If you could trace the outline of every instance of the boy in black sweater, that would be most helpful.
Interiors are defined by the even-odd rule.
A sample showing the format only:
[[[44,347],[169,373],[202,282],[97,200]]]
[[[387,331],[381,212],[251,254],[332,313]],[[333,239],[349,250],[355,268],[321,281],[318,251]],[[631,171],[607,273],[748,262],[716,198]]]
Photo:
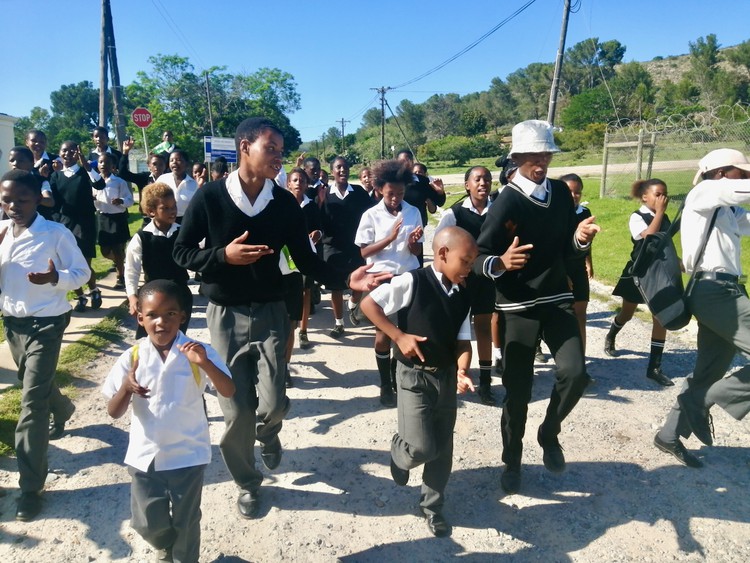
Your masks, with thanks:
[[[233,398],[219,398],[226,426],[220,445],[225,463],[241,491],[237,503],[241,515],[246,518],[257,517],[258,493],[264,475],[255,468],[254,446],[256,438],[261,444],[261,457],[267,469],[275,469],[280,462],[282,453],[279,433],[290,402],[286,396],[284,351],[289,331],[289,321],[284,301],[282,275],[279,269],[279,254],[285,245],[299,270],[326,284],[341,275],[332,270],[312,251],[302,210],[292,194],[272,181],[282,167],[283,138],[279,129],[266,118],[249,118],[238,125],[235,140],[239,162],[238,169],[227,177],[207,184],[196,193],[188,207],[175,244],[174,257],[179,266],[202,273],[202,293],[208,297],[207,320],[213,346],[227,362],[237,389]],[[370,290],[388,276],[365,276],[363,268],[352,276],[352,289]],[[205,248],[198,246],[205,237]]]
[[[478,240],[479,256],[475,264],[475,272],[496,280],[496,309],[501,316],[504,367],[503,382],[506,392],[501,424],[505,470],[501,479],[502,488],[509,494],[517,492],[520,486],[520,472],[525,426],[533,381],[533,369],[537,335],[541,333],[557,364],[556,380],[544,420],[538,430],[537,439],[544,452],[543,463],[550,472],[562,472],[565,467],[565,459],[558,438],[561,423],[578,402],[588,382],[579,329],[572,305],[573,297],[568,286],[565,267],[566,257],[586,251],[599,228],[591,217],[577,224],[571,195],[565,183],[545,178],[553,152],[560,152],[553,140],[552,128],[546,121],[530,120],[517,124],[512,131],[512,146],[510,155],[519,168],[511,182],[503,188],[487,215]]]
[[[393,480],[400,486],[408,484],[409,470],[424,464],[420,505],[431,533],[438,537],[450,535],[450,527],[442,516],[445,489],[452,467],[453,439],[457,405],[456,392],[474,391],[474,387],[467,373],[471,358],[471,333],[469,315],[472,291],[464,286],[477,253],[476,243],[469,233],[458,227],[448,227],[439,232],[433,240],[434,261],[432,266],[402,274],[363,299],[361,309],[374,324],[397,344],[394,354],[397,360],[396,374],[398,387],[398,432],[392,438],[390,467]],[[398,327],[386,316],[398,313]]]

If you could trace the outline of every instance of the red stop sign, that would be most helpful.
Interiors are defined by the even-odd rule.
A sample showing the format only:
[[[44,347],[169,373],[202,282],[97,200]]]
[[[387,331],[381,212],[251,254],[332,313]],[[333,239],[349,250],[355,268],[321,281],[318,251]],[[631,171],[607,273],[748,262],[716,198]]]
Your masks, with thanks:
[[[143,129],[147,128],[151,125],[152,121],[152,116],[148,109],[141,107],[134,109],[131,115],[132,120],[134,124],[138,127]]]

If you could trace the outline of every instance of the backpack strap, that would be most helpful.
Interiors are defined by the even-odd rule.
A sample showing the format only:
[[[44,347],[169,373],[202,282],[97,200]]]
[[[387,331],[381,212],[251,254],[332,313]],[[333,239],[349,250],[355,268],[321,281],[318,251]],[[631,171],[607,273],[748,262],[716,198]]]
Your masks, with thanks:
[[[196,385],[200,387],[201,378],[200,373],[200,369],[197,364],[189,361],[191,369]],[[139,344],[137,344],[131,348],[131,365],[137,361],[139,356]]]

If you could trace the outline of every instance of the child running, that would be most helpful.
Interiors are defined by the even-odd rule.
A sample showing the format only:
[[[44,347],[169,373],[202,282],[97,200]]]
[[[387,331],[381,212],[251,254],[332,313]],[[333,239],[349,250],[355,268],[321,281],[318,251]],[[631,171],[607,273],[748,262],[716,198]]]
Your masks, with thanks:
[[[372,265],[369,271],[388,272],[396,275],[420,268],[418,258],[422,253],[423,231],[419,209],[403,201],[407,182],[411,181],[412,176],[409,168],[394,160],[378,162],[373,169],[374,185],[382,197],[378,204],[366,211],[362,216],[354,240],[355,244],[361,248],[361,255],[368,265]],[[380,402],[383,406],[392,407],[397,405],[391,373],[391,338],[376,325],[375,344],[375,354],[380,380]],[[353,323],[357,324],[356,310],[349,316]]]
[[[211,458],[211,446],[208,421],[203,400],[203,392],[209,381],[221,396],[232,397],[235,387],[227,368],[213,348],[187,338],[178,328],[186,317],[181,288],[169,280],[157,280],[144,285],[138,296],[138,321],[148,335],[122,354],[108,375],[101,391],[108,400],[107,411],[112,418],[122,418],[131,403],[133,408],[128,449],[125,458],[131,478],[131,527],[159,552],[159,558],[166,561],[195,562],[199,560],[200,538],[201,499],[204,471]]]
[[[655,178],[637,181],[632,185],[631,196],[641,201],[642,206],[630,216],[629,227],[634,248],[629,259],[612,294],[623,298],[621,311],[613,320],[608,333],[605,338],[604,353],[611,357],[616,357],[615,338],[626,323],[631,320],[638,304],[644,301],[633,280],[630,270],[644,240],[650,234],[667,231],[670,225],[666,210],[669,201],[667,186],[662,180]],[[653,315],[650,352],[646,377],[663,386],[673,386],[674,384],[661,370],[662,357],[666,338],[666,330]]]

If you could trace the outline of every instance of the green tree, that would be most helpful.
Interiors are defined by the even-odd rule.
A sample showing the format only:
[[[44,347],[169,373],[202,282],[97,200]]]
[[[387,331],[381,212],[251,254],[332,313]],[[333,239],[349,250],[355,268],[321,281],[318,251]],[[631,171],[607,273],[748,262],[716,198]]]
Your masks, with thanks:
[[[547,63],[533,63],[510,74],[507,78],[507,85],[516,103],[517,114],[527,119],[531,118],[536,119],[546,118],[549,99],[550,87],[554,70],[554,65]]]
[[[373,107],[369,109],[363,114],[361,124],[361,128],[376,127],[380,127],[381,123],[382,115],[381,109]]]
[[[425,132],[427,140],[440,139],[455,132],[456,125],[460,119],[460,96],[456,94],[435,94],[428,99],[424,104],[425,118]]]
[[[517,119],[516,110],[516,103],[508,85],[499,78],[496,77],[491,80],[490,88],[486,91],[480,93],[475,105],[484,115],[488,125],[493,128],[496,132],[502,127],[514,123]]]
[[[487,120],[482,112],[476,109],[467,108],[462,111],[460,118],[459,131],[462,135],[469,136],[479,135],[485,133],[487,129]]]
[[[586,90],[582,93],[572,97],[569,104],[561,113],[561,118],[564,126],[574,129],[583,129],[588,125],[594,123],[608,123],[616,118],[609,94],[602,85],[597,88]]]
[[[654,114],[654,103],[656,90],[651,76],[644,66],[636,62],[629,62],[617,68],[617,75],[611,82],[611,90],[620,118],[635,119],[647,119]]]
[[[396,108],[396,115],[411,143],[416,145],[423,144],[426,139],[425,133],[426,133],[425,117],[426,111],[424,105],[415,104],[407,99],[403,99]]]
[[[689,42],[690,54],[690,70],[687,75],[697,86],[700,92],[700,101],[704,108],[711,112],[721,104],[731,104],[737,101],[737,83],[733,77],[719,67],[719,44],[715,34],[710,34],[705,37],[700,37],[694,42]]]
[[[562,80],[566,90],[572,96],[580,93],[587,89],[594,88],[604,80],[608,80],[615,75],[615,67],[622,61],[626,48],[616,40],[611,40],[600,43],[599,38],[589,38],[574,45],[565,51]]]

